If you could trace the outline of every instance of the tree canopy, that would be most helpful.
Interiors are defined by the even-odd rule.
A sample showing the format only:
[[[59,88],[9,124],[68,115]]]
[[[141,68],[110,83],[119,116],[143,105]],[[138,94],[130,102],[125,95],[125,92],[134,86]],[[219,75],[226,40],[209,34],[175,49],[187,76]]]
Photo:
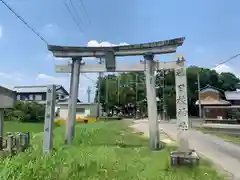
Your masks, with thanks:
[[[113,108],[115,106],[122,107],[125,105],[130,103],[136,105],[140,105],[144,106],[144,101],[146,106],[146,97],[145,78],[144,73],[131,73],[123,73],[119,75],[109,75],[102,78],[101,77],[100,95],[100,102],[103,104],[104,110]],[[195,66],[191,66],[187,68],[187,76],[188,98],[189,114],[195,117],[198,113],[195,103],[198,98],[198,92],[197,77],[198,71],[200,78],[200,87],[202,88],[208,85],[215,87],[224,91],[231,91],[236,90],[240,81],[233,73],[227,72],[222,73],[218,73],[214,70]],[[175,82],[174,71],[170,71],[167,73],[165,73],[165,86],[164,91],[166,106],[167,114],[171,117],[175,116],[176,103],[175,96]],[[156,75],[156,87],[160,87],[159,86],[161,82],[160,75],[160,71]],[[161,88],[156,88],[156,93],[157,97],[161,97],[162,93]],[[99,90],[97,87],[95,99],[97,102],[97,94]]]

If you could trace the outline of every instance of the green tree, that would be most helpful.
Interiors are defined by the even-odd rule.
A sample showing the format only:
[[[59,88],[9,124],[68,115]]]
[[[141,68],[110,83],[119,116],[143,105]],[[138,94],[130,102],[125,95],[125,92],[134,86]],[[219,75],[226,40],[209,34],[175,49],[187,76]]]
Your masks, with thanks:
[[[108,107],[118,106],[122,106],[126,104],[131,103],[136,104],[136,99],[137,97],[138,104],[144,105],[146,98],[145,78],[144,73],[134,73],[123,73],[117,76],[115,75],[109,75],[104,77],[102,81],[100,90],[101,94],[100,100],[106,109],[106,94],[108,94]],[[218,74],[215,70],[193,66],[187,67],[187,82],[188,98],[189,114],[193,116],[197,115],[198,111],[195,103],[198,98],[198,92],[197,77],[199,72],[200,80],[200,87],[202,88],[208,85],[210,85],[223,90],[224,91],[231,91],[235,90],[239,85],[240,80],[232,73],[222,73]],[[175,78],[174,71],[170,71],[165,74],[165,87],[164,91],[167,110],[168,115],[174,117],[176,113],[175,96]],[[160,77],[160,71],[156,75],[156,86],[159,86],[161,82]],[[161,89],[156,89],[156,95],[161,98]],[[136,74],[137,75],[137,92],[136,90]],[[118,91],[119,95],[120,103],[118,101]],[[108,86],[108,93],[106,93],[106,89]],[[118,87],[118,79],[120,83]],[[136,91],[138,96],[136,97]]]

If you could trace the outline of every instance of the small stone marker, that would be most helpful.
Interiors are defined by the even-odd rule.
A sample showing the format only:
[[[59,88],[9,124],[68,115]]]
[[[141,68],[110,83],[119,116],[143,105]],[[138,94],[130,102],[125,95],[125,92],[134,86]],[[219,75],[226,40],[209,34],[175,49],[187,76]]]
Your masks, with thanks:
[[[7,138],[7,151],[10,153],[14,152],[13,151],[13,135],[8,135]]]
[[[188,131],[182,130],[180,130],[178,134],[178,140],[177,138],[178,144],[178,151],[173,152],[172,151],[170,156],[171,160],[171,165],[174,166],[178,166],[187,165],[191,166],[198,165],[199,163],[199,159],[200,159],[196,151],[189,148],[188,135]]]
[[[180,131],[178,135],[178,151],[181,152],[188,152],[189,150],[189,143],[187,137],[187,131]]]

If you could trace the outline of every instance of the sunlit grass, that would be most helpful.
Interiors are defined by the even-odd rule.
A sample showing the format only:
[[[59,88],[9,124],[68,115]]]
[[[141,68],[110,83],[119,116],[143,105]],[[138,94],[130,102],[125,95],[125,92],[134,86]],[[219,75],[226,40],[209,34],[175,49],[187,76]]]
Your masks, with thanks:
[[[217,180],[221,179],[212,168],[210,163],[203,161],[198,168],[171,168],[169,164],[169,154],[175,147],[165,147],[163,150],[154,152],[149,150],[148,145],[148,140],[135,133],[132,133],[132,129],[128,128],[128,124],[123,121],[112,121],[108,122],[101,122],[90,124],[78,124],[76,128],[76,133],[74,145],[68,146],[64,145],[64,127],[59,127],[54,130],[54,151],[50,154],[42,154],[42,136],[36,136],[32,141],[32,147],[28,152],[22,153],[12,158],[6,159],[0,164],[0,180],[21,180],[25,179],[38,180],[105,180],[188,180]]]
[[[44,124],[42,123],[23,123],[12,121],[7,121],[5,122],[4,123],[4,130],[5,134],[7,132],[27,132],[36,133],[43,132],[43,130]]]

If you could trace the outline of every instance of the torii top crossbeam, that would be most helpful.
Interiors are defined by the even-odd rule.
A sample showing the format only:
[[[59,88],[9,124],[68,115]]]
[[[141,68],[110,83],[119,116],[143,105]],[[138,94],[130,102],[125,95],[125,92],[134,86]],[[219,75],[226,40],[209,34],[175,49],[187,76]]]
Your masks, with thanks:
[[[54,57],[64,57],[68,58],[81,57],[104,57],[107,53],[111,52],[114,56],[129,56],[140,55],[144,55],[148,53],[153,54],[161,54],[172,53],[176,52],[177,47],[181,46],[186,38],[183,37],[167,40],[148,43],[138,44],[126,45],[122,46],[104,47],[82,47],[64,46],[48,45],[48,50],[53,52]]]

